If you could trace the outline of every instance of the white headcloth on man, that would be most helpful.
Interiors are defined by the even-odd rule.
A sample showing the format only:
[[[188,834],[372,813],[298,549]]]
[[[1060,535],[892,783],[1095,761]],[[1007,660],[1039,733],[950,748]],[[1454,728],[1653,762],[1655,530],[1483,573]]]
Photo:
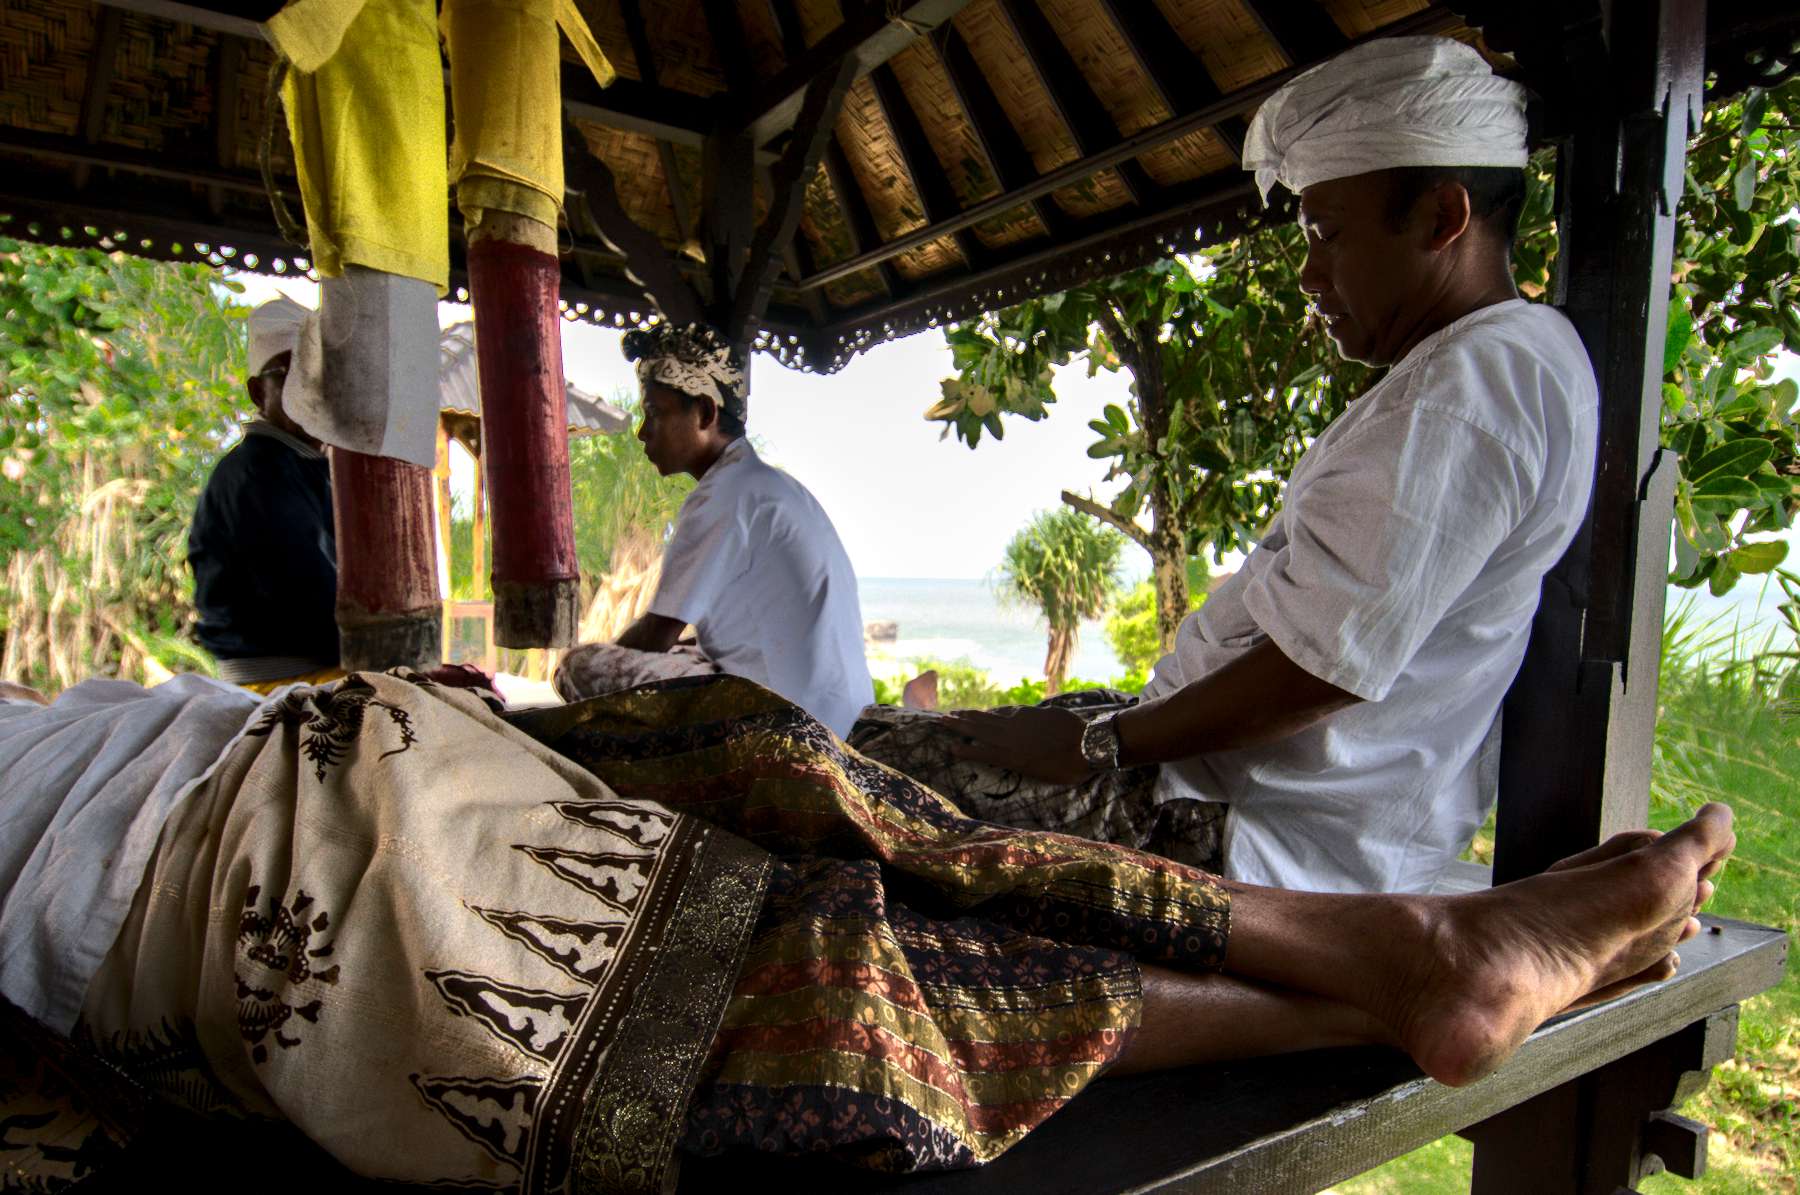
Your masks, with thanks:
[[[1249,127],[1242,160],[1245,169],[1254,171],[1264,202],[1277,181],[1297,194],[1311,185],[1382,169],[1416,166],[1475,167],[1523,167],[1527,160],[1526,91],[1520,84],[1495,76],[1480,53],[1463,43],[1440,37],[1395,37],[1375,40],[1356,47],[1292,79],[1261,106]]]
[[[276,355],[296,350],[306,320],[315,313],[287,296],[281,296],[260,305],[251,312],[248,321],[248,373],[252,376],[260,373]]]

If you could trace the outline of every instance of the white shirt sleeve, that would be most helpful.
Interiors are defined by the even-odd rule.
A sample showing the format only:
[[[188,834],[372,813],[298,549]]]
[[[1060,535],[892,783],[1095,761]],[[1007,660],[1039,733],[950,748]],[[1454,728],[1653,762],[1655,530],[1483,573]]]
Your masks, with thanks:
[[[1333,446],[1292,496],[1282,516],[1288,540],[1247,585],[1243,601],[1250,615],[1292,661],[1310,673],[1365,700],[1380,701],[1440,621],[1523,517],[1537,482],[1525,459],[1490,433],[1454,413],[1411,404],[1406,409],[1374,417]]]
[[[665,550],[658,587],[649,612],[697,626],[717,607],[726,591],[749,565],[746,524],[730,492],[717,487],[691,494],[681,509],[669,544]]]

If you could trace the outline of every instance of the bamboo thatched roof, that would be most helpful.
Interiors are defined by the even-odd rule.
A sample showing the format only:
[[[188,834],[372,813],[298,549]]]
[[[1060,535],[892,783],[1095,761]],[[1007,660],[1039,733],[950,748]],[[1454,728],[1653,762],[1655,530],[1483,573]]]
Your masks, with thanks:
[[[1580,81],[1557,74],[1568,42],[1611,12],[1624,21],[1633,5],[1592,0],[856,0],[577,0],[621,79],[602,91],[571,57],[564,70],[564,107],[591,152],[609,165],[624,211],[672,251],[693,243],[702,199],[702,143],[721,127],[749,127],[766,165],[783,149],[808,82],[852,56],[858,71],[804,194],[799,233],[784,256],[758,340],[793,365],[832,370],[865,345],[1060,288],[1237,233],[1257,205],[1236,157],[1247,117],[1290,75],[1364,37],[1433,31],[1465,39],[1533,86],[1550,107],[1578,103]],[[160,0],[0,0],[0,215],[13,235],[107,245],[154,257],[210,261],[278,275],[308,269],[304,249],[283,242],[272,217],[261,164],[293,204],[292,161],[279,122],[268,121],[271,52],[255,26],[278,1],[231,5]],[[1733,89],[1785,76],[1800,53],[1800,6],[1788,0],[1712,0],[1707,33],[1716,88]],[[653,308],[584,208],[574,208],[564,235],[564,297],[569,317],[624,326],[652,319]],[[760,214],[770,203],[771,172],[762,169],[752,204]],[[698,288],[708,285],[701,263],[678,257]]]

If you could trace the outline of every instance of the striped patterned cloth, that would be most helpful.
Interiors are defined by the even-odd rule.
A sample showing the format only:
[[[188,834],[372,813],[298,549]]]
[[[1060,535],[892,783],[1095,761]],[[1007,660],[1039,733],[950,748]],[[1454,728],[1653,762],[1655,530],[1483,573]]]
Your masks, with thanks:
[[[511,719],[587,768],[627,799],[651,801],[742,835],[779,856],[765,904],[688,1116],[681,1148],[707,1154],[740,1147],[779,1152],[827,1152],[872,1168],[898,1171],[972,1166],[995,1158],[1078,1093],[1122,1053],[1141,1017],[1140,960],[1194,971],[1218,968],[1229,926],[1229,897],[1210,876],[1169,860],[1062,835],[1002,828],[970,820],[931,790],[851,750],[798,708],[745,680],[723,676],[677,680]]]

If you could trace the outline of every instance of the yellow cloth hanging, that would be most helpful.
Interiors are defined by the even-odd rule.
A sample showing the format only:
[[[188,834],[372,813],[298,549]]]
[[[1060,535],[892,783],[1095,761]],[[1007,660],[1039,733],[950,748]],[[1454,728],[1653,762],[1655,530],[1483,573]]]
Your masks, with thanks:
[[[558,27],[603,87],[611,82],[615,74],[571,0],[446,0],[441,17],[450,56],[456,134],[451,153],[450,178],[457,184],[457,204],[470,228],[478,226],[487,211],[503,211],[525,216],[555,228],[564,195]]]
[[[448,224],[442,68],[433,0],[294,0],[264,26],[268,36],[290,66],[283,93],[315,265],[321,274],[339,277],[350,263],[432,283],[443,293],[448,281]]]

